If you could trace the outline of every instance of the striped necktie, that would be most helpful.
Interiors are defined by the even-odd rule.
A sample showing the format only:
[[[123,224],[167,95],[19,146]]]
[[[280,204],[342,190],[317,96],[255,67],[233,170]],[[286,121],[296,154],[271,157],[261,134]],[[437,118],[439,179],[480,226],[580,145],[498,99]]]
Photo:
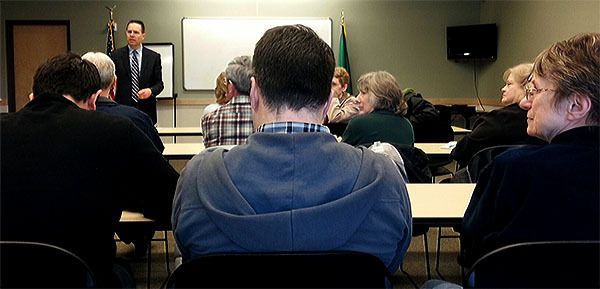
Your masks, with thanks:
[[[135,50],[133,50],[131,60],[131,81],[132,79],[131,86],[131,95],[132,99],[136,102],[138,102],[138,98],[139,84],[138,80],[139,76],[139,67],[137,55],[138,52]]]

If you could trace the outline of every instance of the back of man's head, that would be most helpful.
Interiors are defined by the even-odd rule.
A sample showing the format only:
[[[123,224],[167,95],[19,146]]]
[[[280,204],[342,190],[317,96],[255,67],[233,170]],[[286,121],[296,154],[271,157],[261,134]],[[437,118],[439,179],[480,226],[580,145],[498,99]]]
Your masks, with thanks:
[[[65,53],[52,58],[38,68],[34,77],[33,88],[33,92],[36,97],[45,93],[51,93],[63,95],[69,95],[78,101],[86,100],[100,89],[101,89],[99,73],[95,66],[91,63],[82,59],[78,55],[71,53]]]
[[[274,110],[285,108],[295,111],[305,108],[313,110],[321,108],[327,103],[331,90],[331,83],[335,66],[333,51],[312,29],[302,25],[292,25],[270,28],[257,43],[254,51],[253,64],[255,80],[262,93],[264,101],[269,109]]]
[[[249,95],[250,91],[251,83],[251,77],[253,76],[252,67],[252,60],[250,56],[238,56],[233,59],[227,66],[225,71],[227,80],[231,81],[239,93],[245,95]]]
[[[115,70],[115,65],[111,58],[105,54],[100,52],[88,52],[82,56],[82,60],[87,60],[95,65],[99,73],[101,84],[102,89],[109,89],[113,82],[116,77]]]

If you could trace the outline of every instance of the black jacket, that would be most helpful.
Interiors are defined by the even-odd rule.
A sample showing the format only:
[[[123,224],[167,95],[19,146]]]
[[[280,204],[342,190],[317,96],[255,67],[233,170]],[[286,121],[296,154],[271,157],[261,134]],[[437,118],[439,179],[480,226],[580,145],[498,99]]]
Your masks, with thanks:
[[[152,90],[152,96],[144,100],[138,100],[137,104],[131,97],[131,73],[129,57],[129,49],[127,45],[114,51],[111,56],[115,66],[117,78],[117,86],[115,98],[116,102],[127,105],[136,107],[147,114],[152,120],[154,124],[157,122],[156,103],[156,96],[161,93],[164,88],[162,77],[162,72],[161,59],[159,54],[145,47],[142,48],[142,60],[138,82],[140,89],[149,88]]]
[[[178,174],[142,132],[129,120],[92,111],[83,110],[61,95],[41,94],[18,112],[2,115],[1,124],[1,235],[1,240],[23,240],[50,243],[71,251],[88,263],[98,279],[100,287],[105,287],[115,254],[114,232],[123,209],[143,212],[149,218],[168,223]]]
[[[527,111],[522,109],[515,103],[499,109],[491,111],[479,117],[475,122],[472,131],[461,139],[451,153],[453,158],[457,161],[460,167],[466,166],[473,155],[482,149],[493,146],[500,145],[539,144],[544,144],[545,142],[537,138],[527,135],[527,121],[526,119]]]
[[[599,214],[600,198],[600,184],[598,179],[600,174],[600,138],[598,126],[572,129],[557,135],[550,144],[537,146],[527,146],[505,152],[499,156],[482,172],[464,216],[461,233],[461,246],[463,250],[463,265],[469,266],[480,257],[494,249],[510,244],[533,241],[578,240],[600,240],[600,218]]]

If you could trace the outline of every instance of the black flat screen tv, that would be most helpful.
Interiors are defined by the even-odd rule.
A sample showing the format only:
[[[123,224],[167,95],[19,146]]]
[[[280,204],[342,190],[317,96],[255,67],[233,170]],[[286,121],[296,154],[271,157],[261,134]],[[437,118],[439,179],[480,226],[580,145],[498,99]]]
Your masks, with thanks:
[[[447,27],[446,31],[447,53],[447,59],[459,61],[462,60],[482,60],[495,61],[497,57],[497,28],[496,24],[480,24],[478,25],[456,26]]]

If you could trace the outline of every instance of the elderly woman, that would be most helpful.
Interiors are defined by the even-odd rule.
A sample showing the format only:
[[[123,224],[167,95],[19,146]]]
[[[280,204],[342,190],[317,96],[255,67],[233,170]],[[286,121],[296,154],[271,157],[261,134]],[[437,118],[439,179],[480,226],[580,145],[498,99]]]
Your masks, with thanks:
[[[558,42],[539,54],[535,61],[527,95],[520,103],[527,112],[527,133],[550,143],[538,146],[527,146],[509,151],[499,156],[485,169],[480,177],[464,217],[461,239],[465,263],[467,267],[484,254],[502,246],[519,242],[563,240],[599,240],[600,234],[600,184],[598,180],[600,173],[600,141],[598,112],[599,108],[600,87],[598,75],[600,68],[600,33],[580,34],[568,40]]]
[[[503,75],[504,85],[501,90],[501,102],[506,107],[488,112],[477,119],[471,133],[461,139],[451,153],[453,158],[458,162],[459,167],[465,167],[468,163],[472,156],[482,149],[498,145],[539,144],[543,144],[543,141],[527,135],[526,130],[527,125],[526,118],[527,111],[519,107],[519,103],[525,96],[525,84],[532,69],[532,63],[523,63],[506,70]]]
[[[351,119],[342,137],[342,141],[352,145],[370,144],[377,141],[400,144],[414,145],[414,135],[412,126],[409,121],[404,116],[407,109],[407,105],[399,85],[394,76],[385,71],[369,72],[361,76],[358,81],[359,93],[358,97],[359,103],[359,115]]]

